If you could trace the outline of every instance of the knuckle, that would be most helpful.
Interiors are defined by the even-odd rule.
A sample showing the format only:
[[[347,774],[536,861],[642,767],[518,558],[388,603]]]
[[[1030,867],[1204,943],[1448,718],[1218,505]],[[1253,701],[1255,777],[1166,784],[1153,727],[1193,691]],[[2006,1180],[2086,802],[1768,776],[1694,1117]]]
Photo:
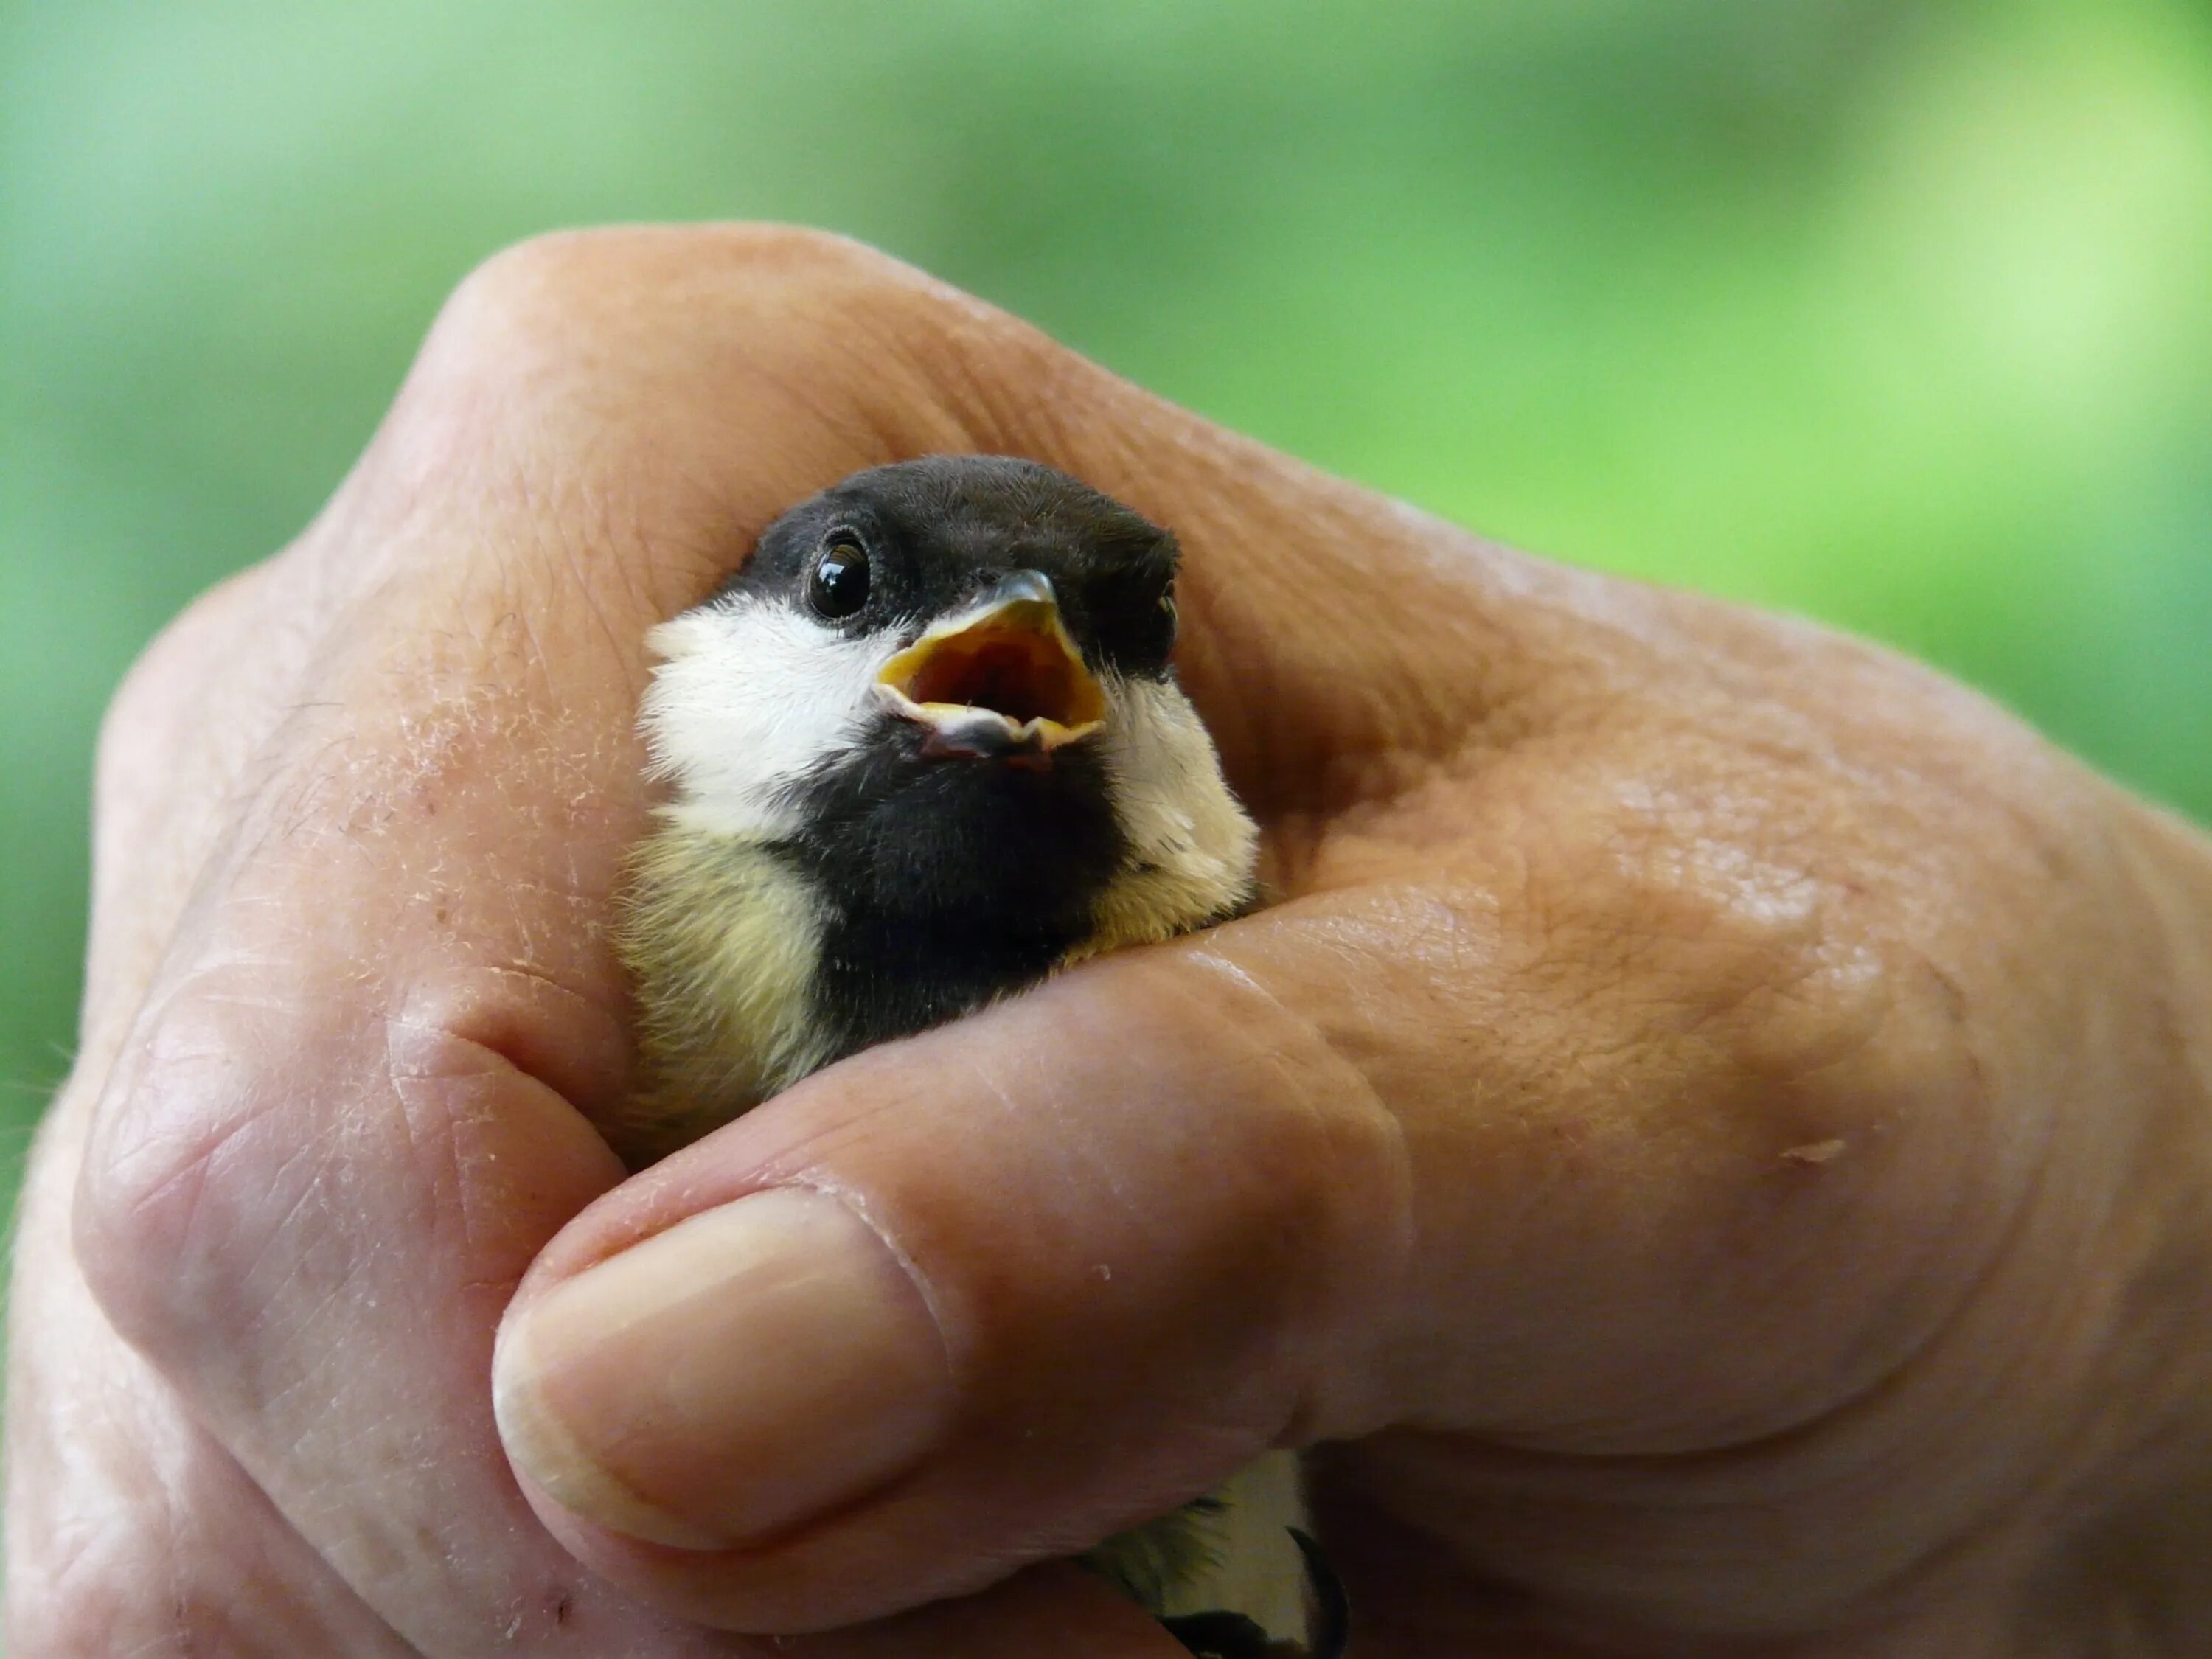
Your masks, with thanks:
[[[161,1659],[215,1655],[284,1656],[338,1650],[327,1644],[302,1645],[300,1638],[331,1635],[289,1585],[271,1582],[265,1563],[235,1559],[228,1539],[214,1543],[185,1535],[188,1523],[159,1498],[121,1497],[122,1520],[112,1509],[95,1518],[79,1517],[21,1540],[11,1527],[4,1650],[20,1659]]]
[[[252,1403],[288,1385],[283,1348],[256,1339],[276,1310],[344,1296],[398,1235],[496,1277],[517,1273],[550,1231],[611,1178],[604,1145],[580,1120],[554,1115],[558,1139],[532,1146],[550,1156],[523,1178],[483,1139],[516,1100],[521,1060],[539,1060],[539,1013],[495,992],[425,994],[401,1015],[337,995],[312,962],[278,974],[259,961],[242,969],[199,968],[137,1034],[96,1110],[73,1194],[71,1248],[88,1285],[111,1323],[158,1366]],[[545,1199],[556,1152],[575,1183]],[[571,1018],[576,1005],[563,995],[550,1005]]]
[[[107,1459],[87,1458],[93,1474],[80,1468],[71,1486],[58,1492],[50,1474],[44,1489],[30,1492],[20,1471],[11,1481],[8,1532],[5,1650],[21,1659],[108,1659],[112,1655],[185,1655],[241,1650],[216,1641],[206,1598],[193,1595],[180,1583],[177,1516],[161,1480],[142,1464],[109,1447]],[[113,1483],[126,1472],[141,1484],[130,1489]]]
[[[784,225],[622,228],[558,233],[522,242],[492,257],[460,283],[433,329],[402,407],[422,417],[441,449],[488,441],[510,452],[533,453],[541,436],[568,441],[617,410],[664,422],[690,410],[720,418],[729,400],[755,388],[820,416],[826,426],[877,437],[890,453],[974,444],[1000,412],[991,387],[1036,381],[1038,354],[1050,349],[1033,331],[881,252],[838,235]]]
[[[589,345],[575,331],[632,287],[642,273],[637,231],[556,232],[516,243],[490,256],[463,279],[442,310],[433,340],[488,337],[505,343],[541,337],[550,344]]]
[[[270,1223],[286,1211],[285,1188],[313,1175],[287,1139],[283,1114],[268,1110],[242,1073],[252,1041],[210,999],[186,996],[164,1012],[100,1104],[78,1181],[73,1214],[73,1246],[86,1281],[113,1325],[155,1357],[185,1352],[252,1314],[256,1265],[266,1258]]]
[[[109,1659],[117,1655],[158,1656],[250,1651],[230,1644],[225,1624],[208,1598],[176,1592],[165,1583],[167,1573],[149,1574],[144,1541],[133,1534],[117,1536],[113,1528],[103,1528],[106,1537],[84,1528],[67,1549],[28,1548],[10,1563],[6,1650],[21,1659]]]
[[[895,261],[850,240],[818,232],[774,226],[631,227],[555,233],[526,240],[495,254],[463,280],[446,306],[432,336],[431,362],[438,366],[530,376],[597,368],[612,360],[610,345],[633,347],[623,361],[650,365],[666,361],[672,336],[687,341],[770,309],[785,324],[848,321],[919,280]]]
[[[102,806],[162,769],[172,752],[172,740],[184,714],[224,665],[224,649],[264,592],[268,566],[246,569],[202,593],[155,636],[131,667],[110,700],[100,723],[94,750],[95,802]]]
[[[27,1659],[98,1659],[120,1653],[177,1653],[191,1651],[173,1641],[149,1643],[131,1627],[138,1622],[129,1616],[127,1593],[112,1575],[101,1575],[97,1583],[73,1585],[64,1592],[41,1583],[40,1573],[11,1568],[9,1607],[6,1623],[7,1650]]]

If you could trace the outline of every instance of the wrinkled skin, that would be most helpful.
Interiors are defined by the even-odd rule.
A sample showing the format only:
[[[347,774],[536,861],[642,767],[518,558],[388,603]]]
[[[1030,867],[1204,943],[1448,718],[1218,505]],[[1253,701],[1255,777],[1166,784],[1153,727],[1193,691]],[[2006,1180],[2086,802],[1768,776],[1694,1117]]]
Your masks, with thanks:
[[[93,935],[82,1058],[36,1147],[15,1277],[7,1520],[11,1654],[1172,1655],[1147,1621],[1048,1556],[1205,1488],[1268,1445],[1316,1443],[1320,1526],[1359,1610],[1361,1656],[2197,1654],[2212,1648],[2203,1553],[2212,1542],[2212,856],[2203,843],[1932,672],[1802,624],[1538,563],[1306,470],[1123,385],[1018,324],[873,254],[805,233],[629,230],[527,245],[461,288],[363,462],[295,546],[208,595],[155,645],[120,691],[101,738]],[[838,1066],[632,1181],[590,1127],[625,1088],[625,991],[605,944],[611,893],[647,807],[633,726],[647,627],[705,595],[781,507],[864,465],[968,448],[1027,454],[1075,471],[1182,535],[1182,672],[1266,836],[1274,908],[1203,936],[1093,963],[987,1014]],[[495,1331],[588,1263],[725,1199],[787,1184],[840,1194],[926,1285],[946,1369],[941,1443],[896,1479],[739,1549],[646,1546],[519,1481],[494,1427],[489,1382]]]

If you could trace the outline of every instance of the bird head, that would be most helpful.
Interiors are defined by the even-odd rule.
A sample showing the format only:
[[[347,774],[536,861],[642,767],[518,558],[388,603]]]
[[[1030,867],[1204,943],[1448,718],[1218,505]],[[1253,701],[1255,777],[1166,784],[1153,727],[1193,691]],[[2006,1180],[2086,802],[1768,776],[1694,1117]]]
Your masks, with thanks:
[[[830,886],[887,913],[995,915],[1060,933],[1081,931],[1118,875],[1203,863],[1224,890],[1248,884],[1252,830],[1223,784],[1212,745],[1174,678],[1176,540],[1133,510],[1052,468],[1003,457],[935,457],[867,470],[796,506],[768,528],[750,558],[708,602],[660,627],[650,641],[663,659],[645,703],[644,725],[658,772],[675,787],[669,811],[692,829],[787,846],[813,861]]]

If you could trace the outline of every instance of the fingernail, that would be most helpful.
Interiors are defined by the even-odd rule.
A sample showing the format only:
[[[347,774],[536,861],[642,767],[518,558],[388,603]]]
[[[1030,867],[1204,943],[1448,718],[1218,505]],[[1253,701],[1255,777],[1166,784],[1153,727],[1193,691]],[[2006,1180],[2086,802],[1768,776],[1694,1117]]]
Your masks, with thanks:
[[[859,1496],[918,1461],[938,1437],[950,1402],[951,1381],[939,1334],[910,1277],[875,1232],[838,1200],[808,1189],[765,1190],[690,1218],[557,1285],[507,1324],[495,1358],[495,1403],[501,1434],[515,1464],[566,1508],[622,1534],[684,1548],[728,1547],[769,1534]]]

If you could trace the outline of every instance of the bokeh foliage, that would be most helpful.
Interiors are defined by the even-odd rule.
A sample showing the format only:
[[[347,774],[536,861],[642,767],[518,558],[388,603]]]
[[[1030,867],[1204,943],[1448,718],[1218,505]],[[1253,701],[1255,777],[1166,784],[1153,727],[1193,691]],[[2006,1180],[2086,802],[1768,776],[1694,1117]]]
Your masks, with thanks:
[[[1806,611],[1899,643],[1975,680],[2120,776],[2191,811],[2212,814],[2212,16],[2179,0],[1166,0],[1103,7],[980,0],[926,6],[782,0],[736,3],[230,0],[181,7],[0,0],[0,1112],[17,1138],[68,1061],[81,945],[88,753],[99,708],[129,659],[188,595],[295,533],[362,444],[442,294],[484,253],[544,227],[644,217],[773,216],[841,228],[936,270],[1205,413],[1498,536],[1561,556]]]

